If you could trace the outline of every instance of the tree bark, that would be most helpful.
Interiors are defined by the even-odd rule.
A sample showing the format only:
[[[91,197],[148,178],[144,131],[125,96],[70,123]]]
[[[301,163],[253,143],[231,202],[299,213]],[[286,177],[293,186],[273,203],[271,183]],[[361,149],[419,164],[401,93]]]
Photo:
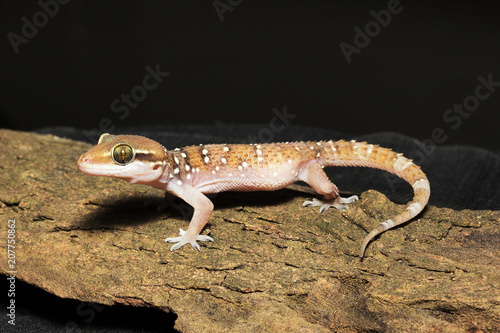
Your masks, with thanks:
[[[279,332],[438,331],[442,332],[497,331],[500,326],[500,211],[455,211],[444,208],[428,207],[417,218],[376,238],[369,245],[364,260],[356,257],[363,238],[372,228],[405,208],[387,200],[385,196],[375,191],[367,191],[345,211],[329,210],[321,215],[316,208],[302,207],[302,201],[311,199],[311,194],[289,189],[274,192],[224,193],[212,196],[216,208],[204,233],[214,238],[214,242],[202,243],[199,253],[187,245],[173,253],[163,239],[175,236],[188,225],[190,210],[181,200],[176,201],[177,208],[157,211],[161,191],[115,179],[89,176],[79,172],[76,166],[77,157],[89,148],[87,144],[47,135],[0,130],[0,214],[3,226],[0,230],[0,238],[5,245],[8,238],[7,220],[15,221],[15,267],[17,278],[61,297],[108,304],[118,303],[158,308],[178,314],[175,328],[182,332],[253,332],[268,331]],[[0,264],[2,275],[12,270],[5,258]]]

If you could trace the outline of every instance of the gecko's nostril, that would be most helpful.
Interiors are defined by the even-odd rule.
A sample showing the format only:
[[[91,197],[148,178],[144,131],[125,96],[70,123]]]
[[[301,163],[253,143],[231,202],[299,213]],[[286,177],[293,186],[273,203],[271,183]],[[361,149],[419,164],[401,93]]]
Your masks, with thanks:
[[[83,155],[79,157],[77,163],[78,164],[83,163],[87,163],[89,162],[89,158],[88,157],[84,157]]]

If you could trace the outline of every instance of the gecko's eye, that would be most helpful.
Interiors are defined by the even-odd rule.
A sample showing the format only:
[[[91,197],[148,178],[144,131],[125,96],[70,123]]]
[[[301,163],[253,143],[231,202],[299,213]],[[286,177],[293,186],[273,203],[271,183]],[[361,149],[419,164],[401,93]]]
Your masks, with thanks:
[[[115,145],[112,150],[112,154],[111,155],[114,162],[121,165],[125,165],[133,161],[135,154],[134,149],[128,144],[124,143],[120,143],[120,144]]]

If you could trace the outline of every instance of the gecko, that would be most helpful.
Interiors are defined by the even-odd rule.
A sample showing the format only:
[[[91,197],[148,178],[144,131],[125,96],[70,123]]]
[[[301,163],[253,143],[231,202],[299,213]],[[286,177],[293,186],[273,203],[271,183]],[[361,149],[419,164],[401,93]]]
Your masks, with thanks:
[[[79,157],[77,164],[80,171],[90,175],[116,177],[133,184],[145,184],[163,190],[180,198],[195,209],[186,232],[181,228],[178,237],[166,238],[165,242],[175,243],[170,250],[176,250],[189,243],[195,250],[201,250],[197,241],[215,241],[211,237],[200,234],[211,216],[214,206],[206,194],[228,191],[271,191],[281,189],[298,181],[304,181],[323,197],[304,202],[303,206],[320,207],[319,212],[323,213],[331,207],[342,210],[348,209],[348,204],[358,200],[358,196],[341,197],[338,189],[324,172],[323,168],[331,166],[357,166],[374,168],[384,170],[396,175],[408,182],[413,187],[414,197],[401,213],[381,223],[365,236],[358,255],[363,258],[368,243],[378,234],[410,220],[420,213],[427,204],[430,194],[430,184],[425,174],[413,161],[390,149],[363,142],[339,140],[250,144],[211,144],[190,146],[168,150],[158,142],[142,136],[132,135],[114,135],[105,133],[100,136],[97,145]]]

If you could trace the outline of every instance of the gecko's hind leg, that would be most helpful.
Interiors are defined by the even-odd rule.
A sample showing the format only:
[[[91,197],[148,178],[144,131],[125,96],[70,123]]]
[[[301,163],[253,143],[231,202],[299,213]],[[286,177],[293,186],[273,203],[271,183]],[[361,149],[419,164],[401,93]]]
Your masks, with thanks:
[[[305,201],[302,205],[310,207],[320,207],[320,214],[332,207],[342,210],[344,210],[348,208],[347,204],[351,203],[359,199],[356,195],[345,198],[340,197],[338,189],[330,180],[323,170],[322,166],[315,160],[313,160],[300,172],[299,179],[310,185],[315,191],[324,196],[322,199],[315,198],[311,201]]]

